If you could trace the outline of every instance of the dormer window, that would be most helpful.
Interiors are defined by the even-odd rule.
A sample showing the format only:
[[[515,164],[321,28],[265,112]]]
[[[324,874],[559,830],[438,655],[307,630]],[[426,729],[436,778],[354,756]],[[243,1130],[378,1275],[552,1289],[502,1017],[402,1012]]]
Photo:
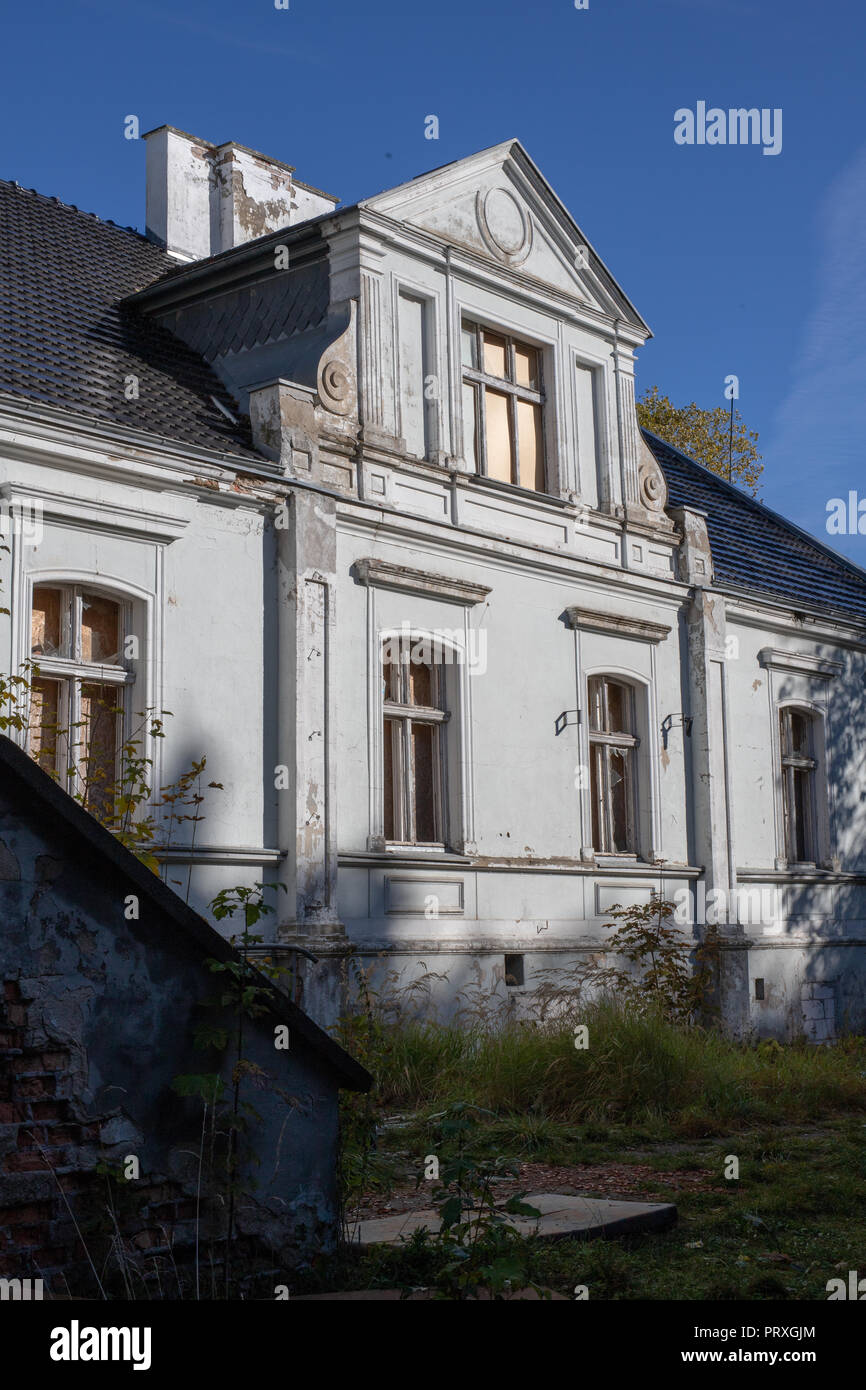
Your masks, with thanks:
[[[462,355],[464,450],[467,464],[481,475],[533,491],[545,491],[546,485],[542,413],[544,400],[540,350],[513,337],[464,320],[462,326]]]

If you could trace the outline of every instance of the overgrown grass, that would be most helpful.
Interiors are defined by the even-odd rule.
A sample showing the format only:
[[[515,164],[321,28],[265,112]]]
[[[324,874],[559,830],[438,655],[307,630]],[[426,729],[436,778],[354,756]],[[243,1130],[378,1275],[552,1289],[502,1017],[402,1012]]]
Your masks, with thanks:
[[[792,1125],[842,1111],[866,1110],[866,1039],[851,1038],[831,1048],[770,1043],[747,1045],[733,1042],[714,1032],[677,1026],[655,1015],[630,1016],[609,1001],[588,1005],[581,1016],[589,1031],[587,1048],[578,1049],[572,1028],[556,1023],[510,1023],[498,1029],[403,1020],[376,1028],[376,1042],[364,1059],[375,1075],[377,1100],[384,1109],[431,1110],[459,1100],[480,1105],[503,1117],[528,1114],[568,1123],[591,1121],[659,1127],[678,1137],[695,1138],[745,1126],[776,1122]]]
[[[377,1083],[371,1097],[344,1096],[344,1135],[353,1197],[421,1182],[426,1154],[453,1159],[454,1144],[439,1133],[442,1112],[458,1100],[484,1109],[472,1138],[473,1152],[484,1159],[566,1165],[579,1189],[593,1193],[590,1176],[581,1182],[581,1165],[643,1165],[654,1173],[635,1187],[676,1203],[680,1219],[670,1231],[616,1240],[527,1241],[525,1256],[532,1280],[569,1298],[584,1284],[593,1299],[764,1300],[825,1298],[827,1279],[860,1266],[864,1239],[866,1038],[846,1037],[831,1047],[736,1043],[713,1031],[676,1024],[652,1013],[637,1013],[609,1000],[572,1006],[568,1022],[539,1018],[491,1026],[490,1017],[453,1024],[421,1021],[369,1007],[346,1020],[343,1042],[362,1057]],[[442,1287],[435,1253],[411,1241],[360,1253],[349,1248],[313,1265],[299,1281],[299,1290]],[[588,1027],[588,1047],[576,1048],[573,1024]],[[677,1176],[692,1170],[706,1174],[694,1189]],[[729,1157],[739,1159],[739,1181],[726,1181]]]

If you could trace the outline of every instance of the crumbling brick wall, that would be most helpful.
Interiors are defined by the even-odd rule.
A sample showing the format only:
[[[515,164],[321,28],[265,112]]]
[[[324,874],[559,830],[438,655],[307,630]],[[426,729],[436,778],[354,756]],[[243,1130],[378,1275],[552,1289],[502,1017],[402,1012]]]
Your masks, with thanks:
[[[218,933],[185,906],[78,807],[67,817],[64,794],[51,785],[48,801],[64,798],[58,813],[16,787],[14,778],[0,778],[0,1278],[44,1279],[47,1296],[101,1296],[100,1282],[109,1294],[148,1296],[190,1296],[196,1237],[208,1267],[197,1269],[204,1297],[221,1290],[226,1244],[227,1187],[200,1185],[203,1118],[212,1116],[199,1097],[179,1095],[174,1082],[184,1074],[217,1073],[231,1095],[233,1051],[201,1052],[193,1043],[201,1002],[213,997],[215,981],[207,960],[232,950]],[[233,1196],[232,1293],[269,1296],[297,1263],[333,1249],[340,1228],[337,1189],[338,1086],[370,1079],[287,1000],[278,999],[270,1012],[244,1023],[244,1058],[250,1069],[246,1100],[253,1104]],[[289,1050],[275,1050],[275,1022],[291,1022]],[[232,1016],[211,1008],[208,1020],[231,1027]],[[23,778],[49,779],[27,759]],[[215,1127],[217,1154],[229,1126]],[[130,1156],[138,1167],[130,1179],[124,1169]],[[124,911],[132,893],[137,910]]]
[[[110,1208],[112,1186],[110,1177],[98,1171],[134,1131],[122,1109],[89,1115],[76,1096],[75,1073],[71,1050],[46,1037],[30,1015],[28,999],[18,979],[3,980],[0,1011],[0,1277],[42,1279],[45,1289],[71,1295],[97,1292],[88,1256],[104,1258],[106,1246],[119,1239]],[[115,1213],[122,1231],[127,1276],[139,1253],[185,1262],[195,1235],[196,1204],[180,1182],[138,1182],[134,1205]],[[158,1263],[154,1263],[144,1282],[158,1282]]]

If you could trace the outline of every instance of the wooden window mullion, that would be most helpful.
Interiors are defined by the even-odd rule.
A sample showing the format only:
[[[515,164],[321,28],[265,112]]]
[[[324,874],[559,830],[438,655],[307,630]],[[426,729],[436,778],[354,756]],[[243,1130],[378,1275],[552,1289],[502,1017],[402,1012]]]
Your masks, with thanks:
[[[602,765],[605,770],[605,830],[602,837],[605,838],[605,853],[613,853],[613,797],[610,788],[610,748],[606,745],[602,745]]]
[[[463,378],[469,382],[491,387],[504,393],[512,394],[518,398],[532,404],[543,404],[544,400],[543,392],[520,385],[505,378],[496,377],[475,369],[463,367]]]
[[[415,843],[417,838],[416,831],[416,774],[412,733],[413,720],[407,719],[403,721],[403,737],[405,753],[406,785],[406,829],[405,840],[411,843]]]

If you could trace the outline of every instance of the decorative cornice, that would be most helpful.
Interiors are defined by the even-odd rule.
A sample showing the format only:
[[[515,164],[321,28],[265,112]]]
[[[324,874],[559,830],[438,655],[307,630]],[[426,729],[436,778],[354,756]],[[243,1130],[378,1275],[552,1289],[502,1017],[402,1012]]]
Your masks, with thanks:
[[[429,597],[440,598],[470,606],[482,602],[491,591],[489,587],[401,566],[371,558],[361,558],[354,563],[353,572],[358,582],[363,585],[419,594]]]
[[[670,634],[671,626],[646,620],[603,613],[572,606],[565,610],[568,624],[571,628],[601,632],[617,636],[655,643],[663,641]]]
[[[65,495],[16,481],[10,481],[0,485],[0,496],[7,499],[25,498],[40,507],[42,519],[85,530],[101,529],[117,536],[130,536],[164,544],[172,542],[183,534],[189,523],[188,517],[105,502],[98,499]]]
[[[795,653],[769,647],[762,649],[759,653],[760,664],[768,669],[780,670],[826,680],[832,679],[842,673],[844,669],[843,663],[803,653]]]

